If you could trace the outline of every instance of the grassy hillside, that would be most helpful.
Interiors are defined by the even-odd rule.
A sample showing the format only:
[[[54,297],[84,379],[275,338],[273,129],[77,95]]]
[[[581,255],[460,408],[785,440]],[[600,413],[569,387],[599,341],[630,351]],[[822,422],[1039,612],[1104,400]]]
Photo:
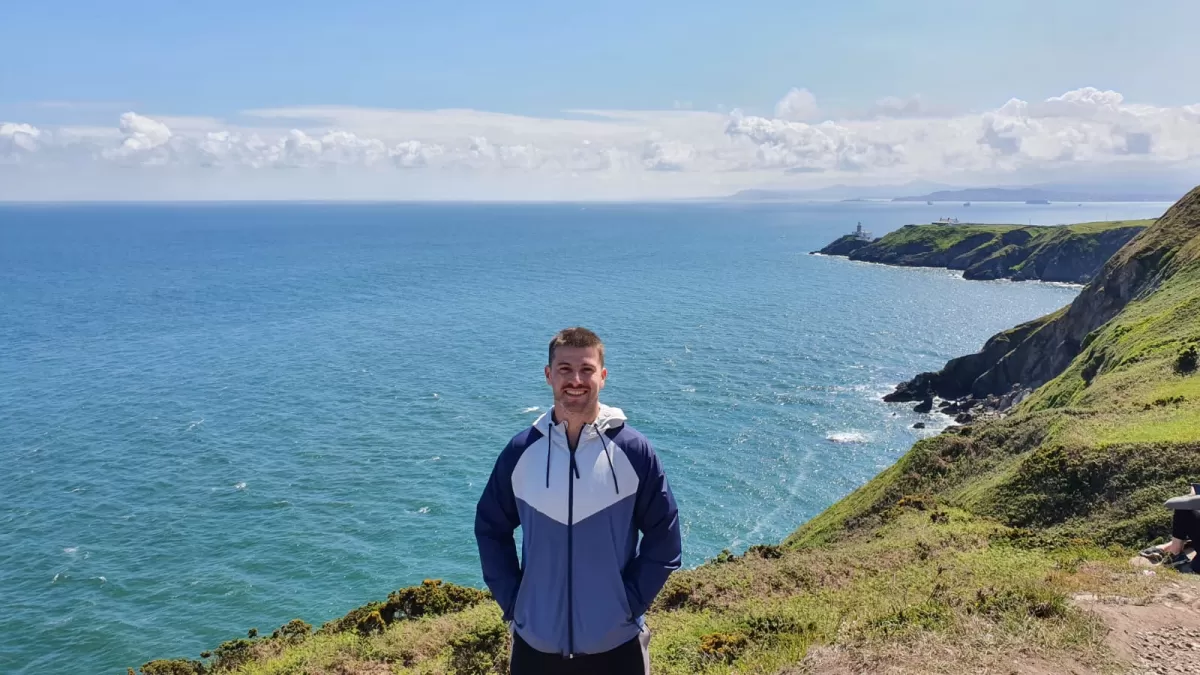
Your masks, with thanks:
[[[868,652],[885,646],[936,645],[938,667],[948,672],[980,671],[991,659],[1036,656],[1057,660],[1063,654],[1102,670],[1116,662],[1101,646],[1102,628],[1094,618],[1073,607],[1067,597],[1082,590],[1141,599],[1154,591],[1160,580],[1125,573],[1110,551],[1078,543],[1052,550],[1032,546],[1019,531],[953,507],[937,506],[933,500],[910,499],[891,508],[876,526],[864,528],[833,546],[757,546],[741,556],[724,556],[701,567],[674,575],[648,615],[655,674],[798,673],[812,648],[831,645]],[[206,661],[159,661],[142,667],[146,675],[176,675],[212,672],[254,675],[312,673],[506,673],[507,630],[494,603],[484,602],[448,612],[382,624],[360,608],[334,626],[312,634],[295,622],[272,637],[235,639],[222,645]],[[916,672],[934,672],[928,656]]]
[[[1053,227],[1006,225],[908,225],[868,244],[843,237],[819,252],[830,255],[845,255],[854,260],[906,266],[943,267],[964,271],[964,277],[971,279],[997,279],[1038,280],[1082,283],[1091,279],[1109,257],[1153,221],[1105,221]]]
[[[1071,598],[1081,593],[1138,604],[1178,575],[1145,576],[1125,563],[1131,551],[1167,534],[1168,518],[1160,503],[1200,477],[1200,374],[1195,350],[1200,343],[1200,188],[1119,252],[1070,307],[992,339],[991,363],[1036,346],[1060,371],[1005,419],[958,427],[918,443],[899,462],[794,532],[782,545],[753,547],[742,556],[724,555],[698,568],[674,574],[648,616],[655,673],[960,672],[1124,672],[1129,664],[1110,648],[1104,623]],[[146,675],[197,673],[506,673],[507,631],[494,604],[482,592],[430,582],[353,611],[315,633],[296,621],[271,635],[230,641],[200,661],[154,661],[141,668]],[[1080,329],[1087,332],[1077,345],[1066,341]]]
[[[945,502],[1014,527],[1035,526],[1040,537],[1082,537],[1100,544],[1135,546],[1166,531],[1161,503],[1168,495],[1184,493],[1190,479],[1200,479],[1200,380],[1193,359],[1200,342],[1200,187],[1190,193],[1109,261],[1100,276],[1067,308],[992,339],[1003,342],[989,371],[1013,375],[1062,360],[1065,367],[1004,419],[955,429],[918,443],[899,463],[801,528],[788,541],[797,545],[829,542],[858,523],[871,521],[906,494],[934,494]]]

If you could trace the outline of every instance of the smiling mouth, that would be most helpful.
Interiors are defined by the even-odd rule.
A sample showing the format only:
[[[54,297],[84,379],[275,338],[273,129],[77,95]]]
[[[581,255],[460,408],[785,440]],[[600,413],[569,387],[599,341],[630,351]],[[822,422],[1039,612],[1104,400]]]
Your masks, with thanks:
[[[562,391],[563,394],[569,397],[581,397],[585,396],[589,391],[585,388],[564,388]]]

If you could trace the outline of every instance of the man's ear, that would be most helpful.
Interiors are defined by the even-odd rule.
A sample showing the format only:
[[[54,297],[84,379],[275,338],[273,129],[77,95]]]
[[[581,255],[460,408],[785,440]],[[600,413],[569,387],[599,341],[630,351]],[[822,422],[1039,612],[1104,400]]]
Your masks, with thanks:
[[[549,386],[550,382],[550,365],[546,365],[544,368],[544,374],[546,382]]]
[[[602,368],[600,373],[601,381],[601,389],[605,386],[607,378],[607,368]]]

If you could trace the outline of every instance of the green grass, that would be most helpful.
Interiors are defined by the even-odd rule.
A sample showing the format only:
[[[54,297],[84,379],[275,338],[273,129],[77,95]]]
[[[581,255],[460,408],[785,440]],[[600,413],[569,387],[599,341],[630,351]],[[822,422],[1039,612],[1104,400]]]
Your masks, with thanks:
[[[962,224],[953,226],[923,225],[906,226],[882,236],[873,246],[879,248],[899,248],[909,245],[919,245],[931,251],[944,251],[972,239],[978,239],[982,242],[991,242],[996,236],[1018,230],[1027,230],[1034,234],[1050,228],[1033,228],[1017,225]]]
[[[1066,225],[1065,228],[1071,232],[1081,234],[1093,234],[1109,230],[1128,227],[1146,228],[1154,223],[1155,219],[1138,219],[1136,220],[1100,221],[1072,224]]]
[[[962,224],[949,226],[937,225],[909,225],[889,233],[875,242],[882,247],[898,247],[908,244],[919,244],[928,246],[930,250],[943,251],[970,239],[985,235],[990,239],[997,236],[1017,231],[1028,233],[1033,240],[1082,235],[1093,235],[1112,230],[1127,228],[1147,228],[1154,220],[1129,220],[1125,221],[1100,221],[1057,226],[1032,226],[1012,224]]]
[[[1184,443],[1200,440],[1200,376],[1176,372],[1176,364],[1184,350],[1200,344],[1200,270],[1190,269],[1172,277],[1150,295],[1127,306],[1121,314],[1089,336],[1086,347],[1065,372],[1038,391],[1023,406],[1023,410],[1068,409],[1073,413],[1064,419],[1055,436],[1064,443],[1105,445],[1115,443]]]
[[[919,636],[956,650],[999,646],[1029,652],[1066,650],[1085,663],[1102,665],[1112,658],[1102,647],[1094,619],[1072,607],[1068,596],[1084,588],[1142,598],[1156,588],[1157,581],[1121,571],[1120,555],[1091,546],[1048,550],[1023,546],[1019,531],[961,510],[918,501],[894,508],[885,524],[830,547],[768,547],[673,575],[648,616],[655,673],[674,675],[743,672],[773,673],[799,663],[814,645],[853,644],[862,646],[904,644]],[[395,622],[382,630],[364,635],[352,630],[313,634],[285,646],[264,638],[252,641],[255,659],[239,666],[211,671],[259,675],[293,675],[303,673],[503,673],[507,631],[493,602],[463,610]]]
[[[868,245],[848,248],[844,239],[831,244],[825,251],[848,255],[853,259],[901,265],[945,267],[963,270],[968,278],[992,278],[1045,279],[1061,281],[1083,281],[1098,268],[1110,254],[1153,221],[1105,221],[1062,226],[1038,226],[963,224],[950,226],[938,225],[908,225],[889,233]]]

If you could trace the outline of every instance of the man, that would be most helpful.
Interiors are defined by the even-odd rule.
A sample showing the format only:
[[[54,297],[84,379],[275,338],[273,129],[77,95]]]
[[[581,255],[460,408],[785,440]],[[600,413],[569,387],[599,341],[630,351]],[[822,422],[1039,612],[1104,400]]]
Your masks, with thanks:
[[[552,409],[511,440],[500,455],[477,506],[475,528],[484,578],[513,632],[511,675],[599,674],[610,675],[649,674],[648,634],[643,615],[670,575],[681,563],[681,539],[676,504],[657,456],[647,438],[627,425],[622,410],[599,404],[599,394],[605,385],[604,346],[594,332],[581,327],[562,330],[550,342],[545,376],[555,398]],[[518,561],[513,533],[518,525],[523,529],[522,554]]]

